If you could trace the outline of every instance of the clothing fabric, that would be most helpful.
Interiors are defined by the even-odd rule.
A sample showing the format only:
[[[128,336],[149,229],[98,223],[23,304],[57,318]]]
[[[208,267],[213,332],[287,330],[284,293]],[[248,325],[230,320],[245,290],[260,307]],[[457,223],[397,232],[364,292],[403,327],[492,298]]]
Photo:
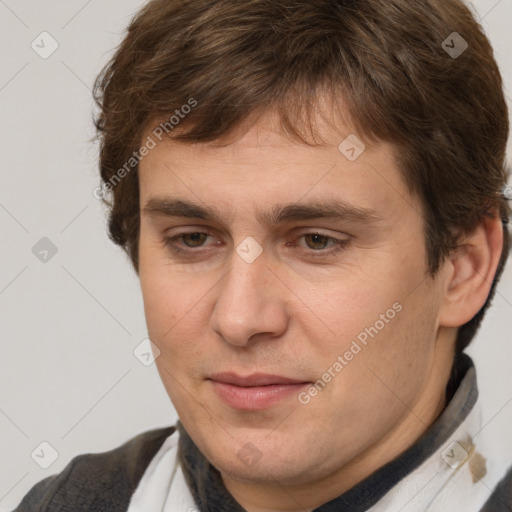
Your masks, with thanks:
[[[510,439],[497,440],[492,421],[482,425],[474,363],[465,353],[455,361],[447,391],[448,405],[440,416],[414,444],[399,456],[332,501],[317,508],[313,512],[351,511],[380,512],[394,510],[405,512],[512,512],[512,443]],[[154,430],[140,434],[115,450],[99,454],[88,454],[75,457],[63,471],[40,482],[31,489],[14,512],[42,511],[47,512],[88,510],[94,511],[165,512],[245,512],[227,491],[218,472],[199,451],[179,421],[177,426]]]
[[[72,459],[62,472],[46,478],[34,485],[15,510],[15,512],[77,512],[82,511],[105,512],[125,512],[128,508],[130,500],[150,462],[168,437],[177,430],[173,426],[141,433],[114,450],[95,454],[83,454]]]

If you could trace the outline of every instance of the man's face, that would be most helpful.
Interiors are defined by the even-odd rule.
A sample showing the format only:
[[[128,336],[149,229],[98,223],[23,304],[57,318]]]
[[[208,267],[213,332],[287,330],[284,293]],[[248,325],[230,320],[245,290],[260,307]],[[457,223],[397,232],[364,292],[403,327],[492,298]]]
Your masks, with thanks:
[[[349,142],[337,148],[351,132],[349,128],[318,125],[327,146],[309,146],[290,140],[278,130],[276,118],[268,112],[245,136],[230,145],[160,142],[140,164],[140,276],[149,335],[161,352],[156,362],[162,381],[186,430],[214,466],[232,478],[249,481],[278,481],[296,484],[330,474],[367,453],[377,444],[392,437],[414,412],[417,422],[426,421],[425,392],[439,387],[436,366],[440,357],[436,342],[443,283],[426,277],[426,258],[420,202],[407,191],[389,144],[368,148],[354,161],[358,148]],[[346,206],[340,216],[316,216],[298,206],[332,208],[335,203]],[[168,201],[192,203],[198,208],[175,217],[176,204]],[[216,210],[217,218],[202,218],[201,209]]]

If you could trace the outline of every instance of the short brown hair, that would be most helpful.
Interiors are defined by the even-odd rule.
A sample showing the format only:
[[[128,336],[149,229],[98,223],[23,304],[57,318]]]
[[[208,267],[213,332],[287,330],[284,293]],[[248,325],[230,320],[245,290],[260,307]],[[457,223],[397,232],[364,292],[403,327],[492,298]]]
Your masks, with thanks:
[[[196,106],[180,119],[177,133],[165,130],[178,141],[210,142],[232,132],[255,112],[276,108],[285,132],[309,145],[315,143],[312,115],[320,90],[330,90],[333,101],[343,98],[359,137],[368,144],[383,141],[393,144],[402,175],[411,193],[418,196],[423,206],[428,275],[434,276],[445,257],[460,243],[460,237],[473,231],[485,216],[500,215],[504,226],[504,247],[488,300],[475,317],[459,328],[456,350],[460,353],[474,337],[492,297],[509,252],[508,221],[511,211],[504,192],[506,184],[505,153],[509,127],[508,114],[502,87],[502,80],[490,43],[468,8],[459,0],[273,0],[150,0],[132,20],[126,36],[95,82],[94,95],[100,110],[95,120],[100,146],[100,173],[112,196],[104,199],[109,208],[109,230],[111,239],[125,249],[138,273],[139,199],[136,152],[148,123],[165,118],[194,99]],[[461,56],[448,52],[457,43],[464,50]],[[308,126],[312,142],[304,135]]]

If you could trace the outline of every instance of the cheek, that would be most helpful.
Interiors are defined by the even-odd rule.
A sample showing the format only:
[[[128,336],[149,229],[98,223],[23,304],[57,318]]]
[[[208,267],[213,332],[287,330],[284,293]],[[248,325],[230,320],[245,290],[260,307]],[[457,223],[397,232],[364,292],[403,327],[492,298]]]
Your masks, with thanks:
[[[144,248],[141,244],[139,272],[140,282],[143,297],[145,316],[150,337],[155,342],[159,341],[165,343],[175,335],[173,334],[185,325],[190,315],[194,315],[194,310],[206,293],[201,284],[196,282],[191,275],[180,272],[162,257],[162,249],[148,247]]]
[[[157,345],[160,351],[160,355],[155,362],[163,384],[172,402],[180,417],[187,418],[191,397],[198,396],[196,387],[201,380],[201,364],[204,359],[202,351],[204,327],[198,318],[199,294],[194,291],[194,287],[169,278],[162,280],[160,271],[145,272],[141,280],[141,285],[144,297],[144,307],[149,338]]]
[[[418,329],[431,329],[431,324],[422,326],[412,319],[416,313],[407,303],[385,326],[371,324],[377,330],[359,331],[367,334],[366,345],[353,336],[338,340],[338,346],[333,348],[329,354],[322,348],[321,357],[317,359],[318,380],[317,387],[321,391],[313,392],[307,406],[308,414],[304,421],[311,425],[315,424],[317,418],[327,416],[331,424],[337,426],[336,430],[350,436],[356,432],[354,418],[364,418],[365,431],[370,437],[383,435],[387,431],[409,410],[421,389],[428,371],[431,354],[427,339],[418,339]]]
[[[379,274],[385,278],[380,282],[372,275],[361,272],[330,280],[323,283],[308,284],[300,289],[295,288],[296,294],[307,307],[307,310],[297,302],[295,319],[306,334],[305,339],[311,341],[311,350],[323,358],[327,355],[331,357],[342,354],[351,348],[352,342],[357,341],[363,347],[377,336],[390,331],[390,327],[402,313],[403,306],[401,301],[405,295],[399,281],[385,276],[384,269]]]
[[[399,259],[389,258],[369,271],[347,274],[344,279],[327,281],[314,289],[304,286],[296,292],[310,308],[297,317],[308,353],[312,355],[318,377],[324,380],[338,382],[323,395],[336,394],[335,402],[367,401],[369,396],[374,396],[377,402],[393,396],[386,386],[394,390],[404,390],[407,399],[424,378],[433,353],[436,331],[437,301],[434,290],[430,288],[424,278],[423,260],[409,261],[408,266],[401,264]],[[351,398],[346,396],[350,389]]]
[[[200,283],[195,283],[192,279],[178,278],[175,272],[171,273],[168,267],[163,268],[156,266],[147,266],[141,274],[141,286],[143,294],[145,315],[149,338],[159,347],[160,355],[156,362],[162,380],[173,403],[179,400],[183,389],[189,389],[201,380],[204,357],[204,345],[206,324],[205,313],[208,303],[208,287]]]
[[[431,308],[425,309],[422,304],[429,301],[428,290],[421,288],[398,303],[396,301],[390,309],[382,309],[383,316],[374,316],[358,334],[345,343],[345,360],[351,357],[341,373],[342,377],[333,391],[336,402],[350,401],[356,408],[364,409],[364,413],[376,421],[384,421],[385,416],[389,419],[404,413],[404,404],[412,404],[425,381],[433,360],[436,337],[436,327],[435,316]]]

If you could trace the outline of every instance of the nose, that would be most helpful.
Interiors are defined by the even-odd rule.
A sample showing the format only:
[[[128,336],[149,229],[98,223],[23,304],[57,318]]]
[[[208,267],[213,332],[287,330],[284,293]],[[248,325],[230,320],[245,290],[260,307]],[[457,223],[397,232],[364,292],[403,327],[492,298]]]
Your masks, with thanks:
[[[278,337],[285,332],[289,321],[285,298],[286,289],[269,268],[265,251],[256,260],[249,263],[237,254],[233,252],[231,268],[220,282],[216,288],[217,294],[210,321],[211,328],[227,343],[234,346],[243,347],[257,341]]]

